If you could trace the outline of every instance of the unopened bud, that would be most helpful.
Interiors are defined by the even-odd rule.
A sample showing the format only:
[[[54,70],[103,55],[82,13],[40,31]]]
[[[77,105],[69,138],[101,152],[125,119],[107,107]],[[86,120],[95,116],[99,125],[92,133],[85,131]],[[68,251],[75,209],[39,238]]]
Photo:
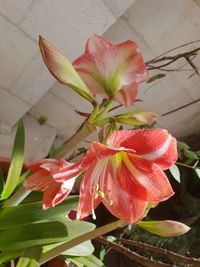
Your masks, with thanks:
[[[191,228],[184,224],[180,222],[169,220],[165,220],[163,221],[140,221],[140,222],[136,224],[141,228],[151,233],[161,236],[165,237],[169,237],[178,236],[187,233]]]

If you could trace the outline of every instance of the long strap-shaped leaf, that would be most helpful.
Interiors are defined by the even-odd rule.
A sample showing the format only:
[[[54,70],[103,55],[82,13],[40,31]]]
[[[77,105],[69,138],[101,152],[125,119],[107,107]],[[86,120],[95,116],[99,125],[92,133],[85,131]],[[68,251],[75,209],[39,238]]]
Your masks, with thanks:
[[[17,127],[17,130],[15,138],[14,145],[12,153],[11,162],[9,169],[7,178],[6,183],[4,187],[3,191],[1,195],[1,199],[7,199],[12,193],[17,185],[19,181],[20,176],[23,165],[24,159],[24,147],[25,139],[24,126],[22,121],[20,120]]]

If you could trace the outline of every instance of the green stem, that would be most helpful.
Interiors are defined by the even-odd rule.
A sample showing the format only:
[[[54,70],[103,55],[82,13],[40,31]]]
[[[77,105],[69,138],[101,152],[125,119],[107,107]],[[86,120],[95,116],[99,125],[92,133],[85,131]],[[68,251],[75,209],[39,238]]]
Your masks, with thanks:
[[[97,121],[101,119],[108,111],[109,113],[109,111],[111,108],[113,104],[113,99],[110,99],[105,106],[101,112],[96,116],[95,121]]]
[[[93,132],[96,130],[95,126],[91,124],[86,120],[79,128],[68,140],[64,142],[62,146],[54,151],[53,150],[52,157],[52,158],[59,159],[64,158],[67,152],[68,153],[69,153],[75,149],[80,143],[82,141]]]
[[[121,220],[117,220],[119,221],[116,221],[98,228],[90,232],[84,234],[75,238],[60,245],[55,248],[54,248],[43,254],[41,258],[39,263],[40,265],[59,255],[63,252],[88,240],[93,239],[100,236],[105,234],[116,229],[120,227],[123,227],[128,224]]]
[[[30,190],[26,190],[22,185],[15,193],[16,194],[12,194],[14,195],[6,201],[4,203],[3,208],[12,207],[12,206],[16,206],[23,201],[24,197],[25,199],[27,195],[31,192]]]
[[[174,164],[188,168],[194,169],[194,167],[183,163],[177,162]]]

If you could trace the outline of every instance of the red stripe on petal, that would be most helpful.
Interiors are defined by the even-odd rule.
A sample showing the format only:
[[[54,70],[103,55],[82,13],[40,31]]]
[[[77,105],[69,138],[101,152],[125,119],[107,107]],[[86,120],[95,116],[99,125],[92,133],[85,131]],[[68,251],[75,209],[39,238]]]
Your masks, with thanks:
[[[141,219],[144,214],[145,210],[147,206],[147,202],[142,200],[137,197],[137,195],[141,193],[140,189],[141,188],[137,187],[132,188],[131,193],[129,186],[134,184],[127,182],[126,184],[127,188],[122,188],[121,180],[118,176],[113,168],[111,163],[107,168],[107,175],[105,176],[104,185],[104,189],[105,195],[107,191],[108,192],[107,196],[102,200],[103,203],[110,212],[115,216],[127,222],[128,223],[134,223]],[[123,177],[123,179],[128,179],[128,177]]]
[[[24,186],[27,190],[42,191],[42,192],[46,190],[49,186],[50,185],[54,184],[55,182],[52,178],[51,174],[46,170],[44,169],[40,169],[34,173],[27,178],[24,182],[23,184]]]
[[[155,160],[163,156],[166,152],[170,146],[171,142],[170,141],[172,137],[171,136],[167,131],[168,130],[160,129],[144,129],[140,130],[127,130],[117,131],[112,134],[108,139],[107,144],[114,146],[118,146],[133,149],[136,151],[136,154],[143,156],[150,160]]]
[[[138,157],[134,155],[127,155],[127,157],[124,157],[124,164],[125,164],[135,180],[148,191],[148,201],[159,202],[167,199],[173,195],[174,193],[172,188],[167,177],[159,166],[151,162],[140,157]]]
[[[80,165],[80,168],[84,169],[91,165],[92,163],[101,159],[108,158],[122,151],[128,152],[131,153],[135,153],[135,151],[131,149],[127,149],[122,147],[118,147],[118,148],[106,146],[102,144],[94,141],[88,150]]]

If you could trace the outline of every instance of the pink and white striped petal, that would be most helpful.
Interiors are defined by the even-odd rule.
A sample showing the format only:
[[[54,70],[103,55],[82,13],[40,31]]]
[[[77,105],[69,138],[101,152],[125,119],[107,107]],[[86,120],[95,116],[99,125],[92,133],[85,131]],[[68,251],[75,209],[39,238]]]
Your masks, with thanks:
[[[105,158],[108,158],[122,151],[131,153],[135,153],[136,152],[132,149],[128,149],[121,147],[110,147],[94,141],[88,150],[80,165],[80,169],[84,169],[91,165],[92,163]]]
[[[174,193],[172,188],[169,182],[167,177],[162,170],[157,164],[135,155],[127,154],[123,159],[123,163],[127,168],[129,172],[129,176],[130,178],[132,174],[132,179],[133,179],[138,182],[140,186],[146,189],[147,193],[146,201],[150,202],[158,202],[163,201],[171,197]]]
[[[134,80],[137,84],[148,80],[148,73],[147,68],[142,57],[142,55],[138,47],[136,50],[136,53],[132,55],[128,58],[127,63],[125,67],[124,71],[122,75],[122,84],[124,84],[124,85],[132,83]]]
[[[141,219],[143,216],[148,203],[148,202],[144,201],[139,198],[140,194],[146,192],[139,186],[137,186],[137,182],[130,180],[130,177],[126,177],[120,172],[116,173],[111,162],[107,167],[107,171],[104,180],[104,191],[106,196],[102,200],[103,203],[110,212],[115,216],[129,223],[134,223]],[[130,185],[132,189],[130,193]],[[123,183],[123,188],[122,186]]]
[[[172,137],[167,130],[161,129],[144,129],[140,130],[124,130],[115,132],[109,137],[107,142],[110,146],[127,148],[135,150],[137,154],[150,161],[155,161],[161,158],[160,164],[162,164],[162,158],[164,163],[165,158],[163,156],[168,150],[168,165],[171,164],[170,167],[174,162],[177,157],[176,149],[175,151],[174,147],[176,143],[175,138],[172,143]],[[170,152],[172,150],[175,154]]]
[[[70,179],[68,180],[67,180],[62,183],[54,183],[54,186],[52,183],[52,186],[47,189],[49,190],[45,190],[43,196],[42,205],[43,209],[47,209],[55,206],[59,204],[65,199],[67,195],[69,195],[74,185],[75,179]]]
[[[86,43],[85,52],[85,53],[92,54],[101,54],[106,50],[113,46],[111,42],[110,42],[106,39],[102,37],[95,34],[89,38]]]

